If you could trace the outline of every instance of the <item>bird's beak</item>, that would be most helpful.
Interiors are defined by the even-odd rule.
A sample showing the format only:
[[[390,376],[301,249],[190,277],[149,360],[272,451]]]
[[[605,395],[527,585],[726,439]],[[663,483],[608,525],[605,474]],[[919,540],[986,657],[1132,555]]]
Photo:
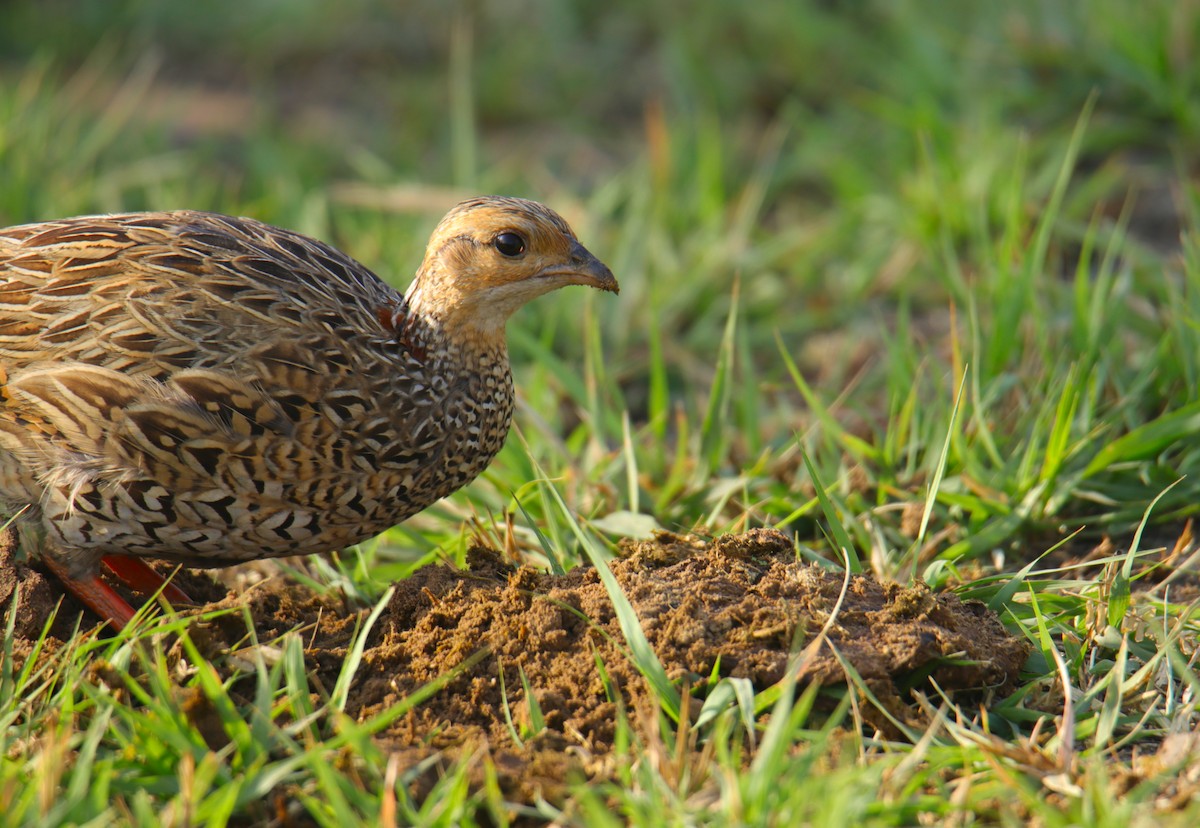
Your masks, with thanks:
[[[540,275],[563,277],[568,284],[579,284],[619,294],[619,286],[611,270],[578,242],[574,242],[568,263],[544,272]]]

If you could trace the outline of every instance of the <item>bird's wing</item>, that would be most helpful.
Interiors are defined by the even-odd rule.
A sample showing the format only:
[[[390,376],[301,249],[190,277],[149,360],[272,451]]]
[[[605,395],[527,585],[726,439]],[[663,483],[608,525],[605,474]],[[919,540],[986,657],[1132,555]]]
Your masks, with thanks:
[[[16,501],[21,491],[59,526],[61,536],[77,545],[128,551],[140,544],[162,557],[224,561],[232,554],[292,554],[343,545],[380,530],[366,524],[382,504],[371,494],[387,488],[371,477],[381,473],[366,455],[351,451],[329,416],[290,416],[284,405],[253,382],[243,382],[226,373],[197,368],[180,371],[165,383],[76,362],[27,370],[0,388],[4,405],[0,422],[0,490]],[[87,535],[89,526],[114,526],[112,537],[106,540]],[[126,538],[121,527],[136,527]]]

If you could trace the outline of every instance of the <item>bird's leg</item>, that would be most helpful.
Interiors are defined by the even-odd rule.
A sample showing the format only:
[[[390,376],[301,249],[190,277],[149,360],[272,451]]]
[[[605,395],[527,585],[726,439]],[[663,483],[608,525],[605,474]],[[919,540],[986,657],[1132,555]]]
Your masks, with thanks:
[[[130,587],[147,595],[153,594],[161,589],[161,595],[173,604],[190,604],[195,603],[184,590],[167,580],[141,559],[123,555],[112,555],[102,558],[103,564],[115,575]]]
[[[37,550],[35,555],[60,582],[86,606],[118,631],[124,628],[136,614],[134,608],[97,574],[82,577],[73,573],[71,569],[64,561],[64,552],[48,541],[35,522],[18,523],[19,544],[26,550]],[[148,595],[161,590],[162,596],[172,603],[190,604],[195,602],[181,588],[167,582],[145,562],[139,559],[121,555],[111,555],[101,559],[110,571],[133,589]]]
[[[99,577],[95,574],[85,578],[77,578],[70,573],[68,567],[51,555],[41,555],[41,561],[62,583],[71,592],[89,608],[112,626],[116,631],[120,631],[133,619],[135,612],[129,603]]]

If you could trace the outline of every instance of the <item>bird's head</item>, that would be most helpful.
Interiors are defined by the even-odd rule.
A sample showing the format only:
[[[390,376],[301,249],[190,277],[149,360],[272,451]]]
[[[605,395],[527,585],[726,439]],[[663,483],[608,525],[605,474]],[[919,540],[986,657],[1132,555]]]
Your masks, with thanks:
[[[510,315],[533,298],[567,285],[584,285],[616,293],[619,287],[610,269],[580,244],[571,228],[558,214],[535,201],[487,195],[457,204],[441,221],[430,238],[423,263],[406,296],[409,312],[416,312],[452,336],[485,341],[503,337],[504,324]]]

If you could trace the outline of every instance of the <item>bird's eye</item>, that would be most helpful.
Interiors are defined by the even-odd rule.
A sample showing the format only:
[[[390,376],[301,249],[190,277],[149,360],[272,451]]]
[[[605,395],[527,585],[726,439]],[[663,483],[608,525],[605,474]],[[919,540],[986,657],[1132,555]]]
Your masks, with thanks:
[[[517,233],[509,232],[498,234],[493,241],[493,245],[498,252],[507,257],[515,257],[520,255],[525,252],[526,246],[524,238]]]

